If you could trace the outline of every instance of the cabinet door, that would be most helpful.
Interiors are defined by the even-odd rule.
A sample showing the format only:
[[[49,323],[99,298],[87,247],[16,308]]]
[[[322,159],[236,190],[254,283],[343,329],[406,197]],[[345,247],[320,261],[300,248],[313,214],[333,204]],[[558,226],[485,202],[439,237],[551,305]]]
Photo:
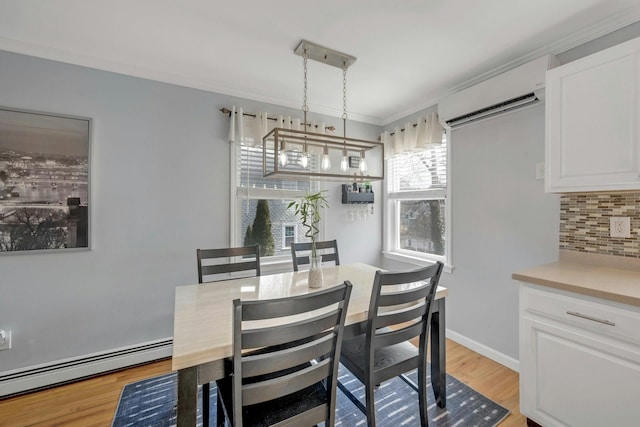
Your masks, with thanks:
[[[550,321],[538,319],[525,315],[521,319],[520,375],[521,413],[546,427],[557,426],[574,426],[589,427],[614,426],[618,427],[637,426],[640,421],[640,407],[637,402],[640,395],[640,354],[632,347],[573,328]]]
[[[640,159],[638,125],[640,121],[640,37],[549,71],[547,76],[546,99],[546,163],[547,167],[546,190],[550,192],[640,189]]]

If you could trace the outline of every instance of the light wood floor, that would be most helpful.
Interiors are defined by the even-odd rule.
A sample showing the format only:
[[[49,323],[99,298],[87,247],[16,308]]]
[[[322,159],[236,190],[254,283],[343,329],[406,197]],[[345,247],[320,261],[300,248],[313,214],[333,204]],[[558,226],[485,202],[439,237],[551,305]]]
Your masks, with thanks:
[[[53,426],[76,426],[81,427],[110,426],[116,409],[121,390],[126,384],[171,371],[171,360],[165,360],[46,390],[12,398],[0,400],[0,427]],[[526,418],[519,413],[519,385],[517,373],[452,341],[447,340],[447,372],[488,397],[511,410],[511,414],[501,423],[500,427],[526,426]]]

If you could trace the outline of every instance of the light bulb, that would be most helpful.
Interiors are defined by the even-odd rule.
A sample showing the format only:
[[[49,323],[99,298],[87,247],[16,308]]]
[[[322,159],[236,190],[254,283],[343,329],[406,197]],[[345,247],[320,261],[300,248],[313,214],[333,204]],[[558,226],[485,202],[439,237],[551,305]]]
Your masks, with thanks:
[[[308,153],[305,152],[301,155],[299,163],[301,167],[306,168],[308,167],[309,160],[309,156]]]
[[[359,167],[359,168],[362,173],[366,173],[367,169],[367,166],[365,157],[365,153],[366,152],[362,151],[361,156]]]
[[[327,170],[331,168],[331,164],[328,151],[328,147],[325,145],[323,152],[324,153],[322,158],[321,165],[322,170]]]
[[[347,153],[346,149],[343,149],[343,154],[342,159],[340,165],[340,170],[343,171],[343,172],[348,170],[349,169],[349,165],[348,160]]]
[[[285,142],[283,139],[280,144],[280,148],[278,156],[279,162],[281,166],[286,166],[288,162],[288,156],[286,147]]]
[[[286,151],[280,151],[279,156],[279,162],[281,166],[286,166],[288,162],[288,156]]]
[[[331,168],[331,163],[328,154],[324,154],[322,159],[321,166],[323,170],[327,170]]]

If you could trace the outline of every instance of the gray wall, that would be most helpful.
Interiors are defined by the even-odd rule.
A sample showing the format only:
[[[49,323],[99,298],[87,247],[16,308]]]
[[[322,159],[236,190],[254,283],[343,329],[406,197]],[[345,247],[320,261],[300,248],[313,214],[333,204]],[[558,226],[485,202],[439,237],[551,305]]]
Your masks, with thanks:
[[[0,352],[1,372],[170,337],[173,332],[174,288],[179,285],[197,283],[195,249],[199,247],[220,247],[229,245],[229,169],[228,118],[217,111],[222,106],[241,105],[250,113],[260,108],[274,113],[300,114],[293,110],[207,92],[0,51],[0,105],[10,107],[90,117],[94,119],[91,177],[91,219],[92,251],[70,253],[12,254],[0,256],[0,328],[12,330],[12,349]],[[347,262],[379,263],[380,215],[356,226],[346,224],[338,190],[339,183],[327,184],[332,210],[327,214],[326,237],[339,238],[342,259]],[[350,125],[350,137],[377,138],[380,127],[355,123]],[[324,120],[339,127],[341,119],[310,115],[310,120]]]
[[[451,234],[453,272],[442,275],[441,283],[449,289],[447,301],[447,328],[454,332],[514,359],[518,359],[518,289],[510,274],[517,269],[552,261],[558,257],[559,196],[544,194],[544,182],[535,180],[535,164],[544,161],[544,106],[531,108],[458,129],[448,134],[451,148],[449,184],[451,188],[451,198],[446,205],[452,212]],[[397,262],[385,261],[388,268],[405,268],[408,266]]]
[[[544,106],[538,106],[456,130],[451,133],[452,155],[451,181],[452,189],[452,243],[454,272],[443,281],[451,289],[448,305],[448,327],[460,334],[514,359],[518,359],[518,286],[510,277],[515,270],[557,260],[558,252],[559,196],[544,193],[544,181],[535,179],[535,164],[544,161]]]

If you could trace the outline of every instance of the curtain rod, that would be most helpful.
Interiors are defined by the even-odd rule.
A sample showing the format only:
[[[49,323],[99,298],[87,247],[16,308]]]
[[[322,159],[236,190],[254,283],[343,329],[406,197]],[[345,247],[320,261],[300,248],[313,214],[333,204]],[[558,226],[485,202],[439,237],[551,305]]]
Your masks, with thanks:
[[[224,114],[230,116],[232,112],[232,111],[225,107],[221,107],[219,111]],[[255,118],[258,116],[254,114],[243,112],[243,116],[247,116]],[[333,126],[325,126],[325,129],[331,131],[335,131],[335,127]],[[279,118],[273,117],[267,117],[268,120],[277,121],[278,119]],[[304,124],[309,127],[313,126],[312,124],[306,123]],[[320,125],[315,125],[317,129]],[[235,114],[238,114],[237,110]]]
[[[412,124],[412,127],[417,127],[417,123],[413,123],[415,124]],[[395,135],[395,132],[392,132],[389,134],[390,136]],[[399,130],[401,131],[399,132],[404,132],[405,130],[405,128],[403,128]]]
[[[412,127],[417,127],[418,123],[414,123],[413,122]],[[400,132],[404,132],[405,130],[405,128],[401,128],[400,131]],[[395,135],[395,132],[391,132],[390,135],[390,136]]]

